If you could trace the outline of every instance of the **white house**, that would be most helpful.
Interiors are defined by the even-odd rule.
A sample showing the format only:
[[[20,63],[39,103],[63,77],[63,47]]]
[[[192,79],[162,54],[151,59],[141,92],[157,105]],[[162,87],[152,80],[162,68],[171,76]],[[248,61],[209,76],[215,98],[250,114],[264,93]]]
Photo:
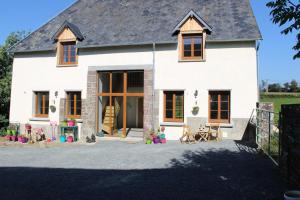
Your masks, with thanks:
[[[167,139],[178,139],[182,134],[182,128],[184,124],[191,126],[193,130],[210,123],[220,123],[225,137],[238,139],[243,136],[250,116],[258,100],[257,56],[256,42],[262,38],[248,0],[187,0],[183,1],[171,0],[116,0],[112,1],[78,0],[78,1],[30,35],[11,49],[14,56],[10,116],[10,122],[20,122],[22,129],[27,122],[37,127],[43,127],[50,132],[50,121],[62,121],[66,118],[76,118],[80,127],[80,137],[84,138],[92,133],[101,132],[108,136],[120,135],[125,136],[133,129],[141,128],[148,129],[155,129],[160,126],[165,126]]]

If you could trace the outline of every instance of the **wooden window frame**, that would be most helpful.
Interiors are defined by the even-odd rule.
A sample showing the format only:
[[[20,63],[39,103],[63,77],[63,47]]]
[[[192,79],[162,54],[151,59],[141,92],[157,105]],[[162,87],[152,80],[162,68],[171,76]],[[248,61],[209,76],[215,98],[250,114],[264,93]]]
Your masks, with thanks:
[[[46,114],[46,97],[48,93],[48,105],[49,103],[49,92],[44,92],[36,91],[38,92],[34,92],[35,98],[35,112],[34,116],[40,118],[48,118],[49,114],[49,104],[48,107],[48,114]],[[42,114],[38,114],[37,111],[38,113],[38,94],[41,93],[45,93],[42,96],[42,106],[41,104],[42,110]]]
[[[163,109],[163,121],[166,122],[184,122],[184,91],[164,91],[163,94],[164,92]],[[183,103],[182,107],[183,117],[181,118],[176,118],[176,93],[179,93],[177,92],[182,92],[183,94]],[[166,97],[167,93],[173,93],[173,100],[172,98],[173,102],[172,109],[173,113],[172,118],[167,118],[166,115]]]
[[[209,95],[208,102],[209,106],[208,115],[209,123],[219,123],[230,124],[231,122],[231,91],[209,91]],[[218,96],[218,108],[217,113],[218,111],[218,115],[217,119],[211,119],[211,94],[217,94]],[[224,96],[224,94],[228,95],[228,119],[221,119],[221,101],[222,103],[221,99],[222,93]]]
[[[67,91],[66,94],[67,95],[66,102],[66,114],[65,114],[67,118],[72,118],[79,119],[81,118],[81,114],[77,114],[77,95],[74,95],[74,100],[73,98],[74,104],[74,109],[73,107],[74,115],[72,115],[68,114],[70,110],[69,109],[70,97],[72,93],[80,93],[80,100],[81,106],[80,106],[82,110],[81,93],[81,91]]]
[[[196,34],[182,34],[181,37],[181,60],[190,61],[199,61],[204,60],[204,37],[205,37],[203,33],[200,33]],[[202,42],[201,45],[201,56],[194,56],[195,51],[194,46],[195,45],[194,40],[194,38],[198,37],[201,37]],[[184,41],[186,38],[190,38],[192,39],[191,46],[191,56],[184,56],[185,49],[184,48]]]
[[[77,65],[78,63],[78,48],[76,46],[76,41],[72,40],[66,40],[64,41],[59,41],[59,51],[58,56],[59,54],[58,62],[59,60],[58,65],[63,66],[68,66]],[[70,43],[74,43],[75,49],[75,61],[73,62],[69,61],[71,60],[71,49],[69,45],[68,52],[68,56],[69,58],[67,62],[64,61],[64,46],[68,44],[72,44]]]

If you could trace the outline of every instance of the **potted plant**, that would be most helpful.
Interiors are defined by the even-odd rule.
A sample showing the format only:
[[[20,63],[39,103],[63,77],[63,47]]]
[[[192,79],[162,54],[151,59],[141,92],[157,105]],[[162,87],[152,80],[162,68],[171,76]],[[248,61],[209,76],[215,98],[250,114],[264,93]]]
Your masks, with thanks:
[[[72,143],[74,141],[73,136],[69,135],[67,138],[67,142],[70,143]]]
[[[71,127],[75,126],[75,124],[76,120],[73,118],[72,118],[68,120],[67,123],[68,126]]]
[[[27,130],[31,130],[32,126],[28,123],[25,124],[25,129]]]
[[[27,143],[28,141],[28,137],[24,135],[23,134],[21,141],[22,139],[22,143]]]
[[[60,137],[60,141],[61,143],[65,143],[66,141],[66,136],[65,135],[61,135]]]
[[[11,135],[11,141],[15,141],[13,142],[17,141],[16,130],[12,130]]]
[[[65,120],[61,121],[60,125],[64,127],[68,126],[67,121],[67,119],[63,119]]]
[[[20,135],[18,135],[17,140],[18,142],[22,143],[22,136]]]

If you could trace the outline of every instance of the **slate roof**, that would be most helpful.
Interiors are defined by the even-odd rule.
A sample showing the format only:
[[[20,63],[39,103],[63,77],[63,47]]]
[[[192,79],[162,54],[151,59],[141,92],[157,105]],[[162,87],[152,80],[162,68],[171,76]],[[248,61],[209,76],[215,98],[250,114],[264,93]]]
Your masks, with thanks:
[[[173,43],[177,42],[177,37],[172,32],[185,16],[192,10],[206,22],[207,22],[213,30],[206,40],[211,41],[228,41],[257,40],[262,38],[250,5],[249,0],[145,0],[78,0],[78,1],[30,35],[14,47],[12,51],[16,52],[37,51],[51,50],[55,49],[55,43],[51,39],[64,23],[66,20],[76,26],[84,36],[84,40],[78,43],[78,48],[90,47],[113,46],[127,45],[150,44],[154,42],[159,43]]]

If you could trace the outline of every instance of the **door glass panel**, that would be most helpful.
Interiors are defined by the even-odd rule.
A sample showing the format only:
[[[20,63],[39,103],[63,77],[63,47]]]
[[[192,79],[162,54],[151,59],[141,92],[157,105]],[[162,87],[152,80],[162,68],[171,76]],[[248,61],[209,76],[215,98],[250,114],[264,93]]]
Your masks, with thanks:
[[[124,90],[124,79],[123,77],[124,73],[122,72],[113,72],[112,75],[112,92],[115,93],[122,93]]]
[[[99,91],[97,92],[102,93],[109,93],[110,91],[110,73],[106,72],[101,72],[99,75]]]
[[[112,117],[113,135],[120,136],[122,136],[123,132],[123,97],[112,97]]]
[[[143,93],[144,91],[144,72],[128,72],[127,75],[127,92],[130,93]]]
[[[110,119],[110,112],[109,97],[104,96],[100,96],[99,99],[99,120],[101,120],[101,122],[99,124],[99,130],[103,132],[105,134],[111,135],[112,131],[111,127],[112,127]]]

